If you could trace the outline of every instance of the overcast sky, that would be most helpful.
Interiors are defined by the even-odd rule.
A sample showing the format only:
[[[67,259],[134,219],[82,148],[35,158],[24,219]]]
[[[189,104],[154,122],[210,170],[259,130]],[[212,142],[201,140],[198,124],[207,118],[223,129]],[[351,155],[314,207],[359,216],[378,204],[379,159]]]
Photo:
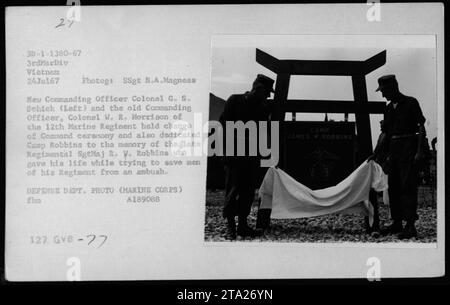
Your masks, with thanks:
[[[382,97],[380,92],[375,92],[378,77],[387,74],[396,74],[401,92],[418,99],[426,120],[425,126],[429,140],[437,135],[436,61],[433,37],[404,35],[400,36],[344,36],[332,37],[320,36],[302,36],[286,37],[260,36],[250,39],[246,37],[214,37],[212,48],[211,92],[217,96],[226,99],[232,94],[248,91],[256,75],[262,73],[276,80],[276,74],[257,63],[255,59],[256,47],[279,59],[328,60],[365,60],[382,51],[387,50],[386,64],[366,76],[368,95],[369,101],[385,101]],[[293,99],[312,99],[353,100],[353,95],[351,78],[344,76],[291,76],[288,98]],[[375,145],[379,133],[379,125],[382,115],[371,115],[372,140]],[[297,120],[324,120],[324,114],[309,114],[297,114]],[[344,114],[332,114],[328,118],[339,121],[344,119]],[[349,120],[354,122],[354,116],[350,114]]]

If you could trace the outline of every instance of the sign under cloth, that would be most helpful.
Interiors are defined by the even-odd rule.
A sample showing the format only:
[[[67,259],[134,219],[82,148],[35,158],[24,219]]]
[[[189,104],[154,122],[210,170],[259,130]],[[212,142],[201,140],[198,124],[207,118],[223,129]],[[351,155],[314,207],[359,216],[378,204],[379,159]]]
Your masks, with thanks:
[[[282,167],[286,173],[304,185],[314,190],[326,188],[335,185],[347,177],[356,167],[360,163],[355,163],[357,147],[356,143],[355,126],[355,122],[316,122],[294,121],[283,122],[286,126],[285,137],[285,152],[283,156],[285,159],[285,163]]]
[[[269,168],[259,190],[259,195],[261,199],[260,210],[267,209],[271,210],[271,218],[278,219],[285,219],[302,218],[318,216],[335,213],[356,213],[368,216],[371,224],[373,223],[373,208],[369,201],[369,193],[371,188],[378,192],[384,191],[388,189],[387,177],[384,173],[380,165],[373,161],[365,161],[345,179],[335,186],[317,190],[313,190],[298,182],[282,170],[278,168]]]

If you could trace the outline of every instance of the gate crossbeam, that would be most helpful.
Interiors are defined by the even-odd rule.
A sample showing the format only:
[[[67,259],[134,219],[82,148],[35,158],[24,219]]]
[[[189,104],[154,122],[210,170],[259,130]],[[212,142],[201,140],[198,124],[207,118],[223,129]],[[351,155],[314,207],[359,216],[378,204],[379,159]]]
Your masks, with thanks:
[[[356,126],[357,130],[357,139],[360,149],[360,162],[372,154],[372,142],[370,122],[370,113],[375,113],[380,114],[384,112],[385,102],[368,102],[366,82],[365,76],[371,72],[382,66],[386,63],[386,50],[383,51],[363,61],[331,60],[280,60],[256,48],[256,61],[263,66],[277,74],[275,92],[273,101],[274,107],[272,114],[272,119],[280,122],[280,146],[281,158],[279,165],[283,167],[285,164],[285,126],[283,124],[286,112],[342,113],[355,113]],[[288,100],[288,92],[291,75],[311,75],[334,76],[350,76],[352,81],[354,101],[326,100]]]

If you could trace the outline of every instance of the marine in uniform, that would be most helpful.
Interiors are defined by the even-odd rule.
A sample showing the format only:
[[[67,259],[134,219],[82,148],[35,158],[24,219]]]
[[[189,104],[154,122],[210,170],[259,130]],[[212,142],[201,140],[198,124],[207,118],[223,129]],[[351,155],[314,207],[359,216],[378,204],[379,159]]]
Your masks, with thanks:
[[[267,103],[267,99],[273,91],[274,80],[262,74],[258,74],[252,86],[252,90],[241,94],[237,94],[230,96],[226,102],[224,110],[219,120],[225,133],[224,140],[225,153],[226,151],[226,137],[234,137],[234,150],[233,155],[224,157],[225,167],[225,200],[223,212],[223,216],[227,221],[227,235],[229,239],[235,239],[236,235],[253,237],[259,234],[258,232],[249,227],[247,221],[255,195],[260,167],[260,156],[250,156],[247,149],[244,156],[237,156],[236,142],[236,135],[226,134],[226,121],[234,122],[242,121],[244,124],[250,121],[254,121],[258,127],[258,121],[268,121],[270,114],[270,108]],[[245,140],[247,148],[249,144],[249,136],[246,132]],[[235,216],[238,215],[238,225],[236,230]]]
[[[392,224],[383,230],[381,234],[398,234],[399,239],[407,239],[418,236],[414,222],[418,219],[417,210],[418,199],[417,198],[419,170],[420,164],[423,160],[423,143],[425,136],[425,130],[424,126],[425,120],[418,102],[415,98],[404,95],[400,92],[395,75],[386,75],[378,79],[379,86],[376,91],[380,91],[383,97],[390,101],[385,110],[382,128],[382,134],[371,159],[379,160],[382,151],[387,151],[387,157],[383,167],[388,177],[390,209]],[[402,222],[406,221],[405,227]]]

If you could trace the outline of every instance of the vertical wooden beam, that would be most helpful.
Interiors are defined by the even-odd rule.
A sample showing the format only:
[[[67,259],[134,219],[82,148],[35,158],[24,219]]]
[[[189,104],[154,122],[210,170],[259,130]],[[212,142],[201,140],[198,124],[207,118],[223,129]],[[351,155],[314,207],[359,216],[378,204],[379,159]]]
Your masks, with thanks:
[[[359,103],[355,116],[357,129],[357,135],[359,147],[359,157],[358,164],[359,164],[373,153],[371,134],[370,117],[368,110],[368,101],[366,83],[365,75],[352,75],[353,93],[355,102]]]
[[[284,107],[287,102],[288,94],[290,79],[290,74],[277,74],[275,90],[274,97],[274,107],[275,111],[272,120],[279,121],[279,150],[280,154],[279,155],[280,159],[278,163],[278,167],[284,168],[286,164],[286,149],[285,151],[286,143],[286,139],[285,119],[285,107]]]

